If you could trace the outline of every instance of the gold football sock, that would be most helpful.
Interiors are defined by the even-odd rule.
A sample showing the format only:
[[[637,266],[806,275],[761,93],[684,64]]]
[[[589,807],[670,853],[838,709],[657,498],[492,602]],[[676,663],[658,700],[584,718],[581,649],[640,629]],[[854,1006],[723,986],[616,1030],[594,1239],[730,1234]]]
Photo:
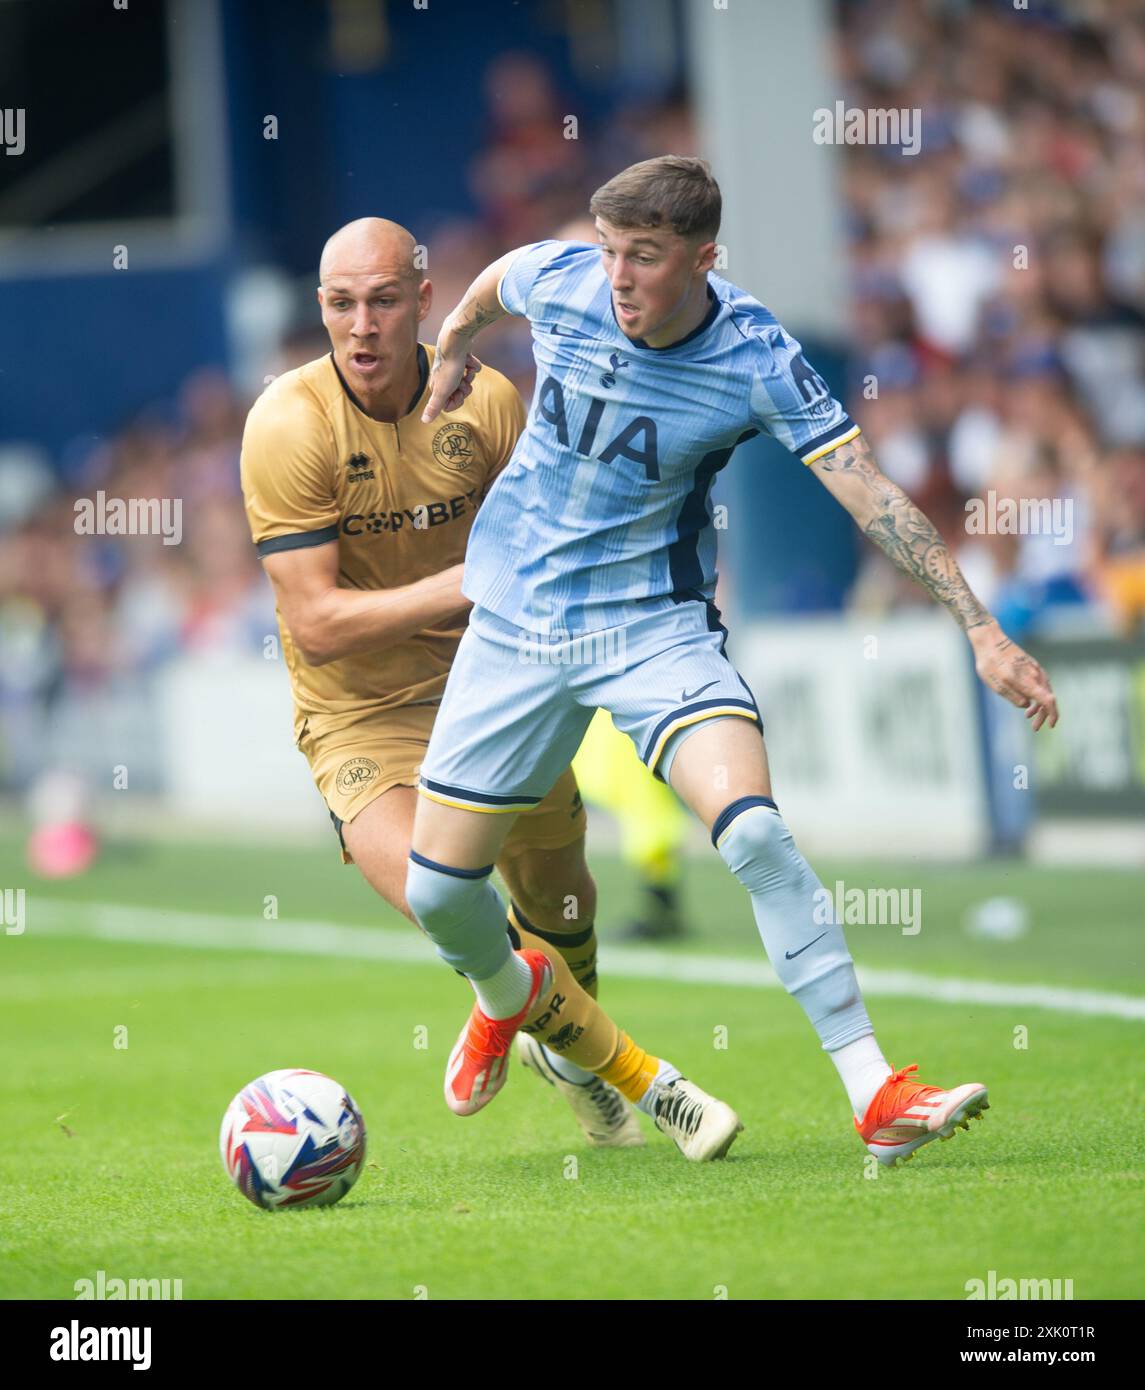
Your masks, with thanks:
[[[620,1036],[621,1044],[618,1054],[609,1065],[598,1073],[602,1079],[616,1087],[626,1098],[635,1103],[640,1101],[662,1068],[661,1060],[647,1053],[622,1032]]]
[[[525,917],[518,905],[511,901],[508,910],[509,923],[517,930],[539,938],[545,944],[540,948],[552,947],[561,954],[580,987],[595,999],[598,991],[597,961],[597,942],[594,925],[583,928],[576,924],[567,932],[548,928],[542,929]]]
[[[619,1028],[596,1001],[595,934],[592,927],[565,934],[524,925],[520,909],[510,904],[510,936],[519,939],[521,947],[542,950],[555,968],[552,990],[521,1030],[534,1035],[545,1047],[614,1085],[629,1100],[637,1104],[665,1066],[661,1059],[643,1050]],[[578,982],[577,967],[589,983]]]
[[[551,988],[524,1023],[522,1031],[529,1033],[548,1049],[574,1062],[581,1068],[598,1074],[611,1063],[621,1049],[622,1034],[617,1026],[596,1001],[577,981],[562,953],[547,939],[511,924],[510,936],[520,948],[541,950],[552,964],[554,976]]]

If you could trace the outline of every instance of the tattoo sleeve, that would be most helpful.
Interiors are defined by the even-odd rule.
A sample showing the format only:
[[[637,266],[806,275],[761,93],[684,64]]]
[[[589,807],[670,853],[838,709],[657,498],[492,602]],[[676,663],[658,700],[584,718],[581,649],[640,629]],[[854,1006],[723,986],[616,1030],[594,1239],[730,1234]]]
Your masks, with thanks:
[[[470,292],[452,315],[450,326],[453,332],[464,338],[472,338],[485,327],[502,317],[503,311],[495,311],[485,306],[477,296]]]
[[[901,571],[915,579],[949,610],[962,629],[967,631],[993,620],[990,614],[970,590],[954,558],[936,528],[903,491],[880,472],[864,439],[860,436],[834,450],[817,465],[823,474],[838,475],[838,486],[827,485],[857,518],[864,533],[875,542]]]

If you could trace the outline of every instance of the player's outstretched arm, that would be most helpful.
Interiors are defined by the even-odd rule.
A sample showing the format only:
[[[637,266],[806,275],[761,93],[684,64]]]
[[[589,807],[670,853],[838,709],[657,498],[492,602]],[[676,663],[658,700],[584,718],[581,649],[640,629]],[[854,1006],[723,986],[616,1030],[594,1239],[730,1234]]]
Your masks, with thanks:
[[[809,465],[821,482],[852,515],[862,531],[882,549],[901,571],[915,579],[949,610],[972,643],[978,676],[992,689],[1025,711],[1036,732],[1047,720],[1052,728],[1058,721],[1057,701],[1043,668],[1005,635],[996,620],[972,593],[951,552],[932,523],[898,486],[881,473],[865,440],[861,435]]]
[[[427,424],[443,410],[455,410],[472,391],[472,381],[481,364],[470,352],[471,343],[482,329],[506,314],[497,294],[500,279],[517,252],[513,251],[493,263],[480,273],[470,286],[462,300],[446,317],[437,341],[434,364],[430,376],[431,392],[421,418]]]
[[[275,591],[277,602],[293,641],[308,664],[318,666],[354,653],[385,650],[418,632],[447,624],[457,626],[471,605],[460,592],[463,565],[459,564],[413,583],[389,590],[359,590],[338,588],[338,543],[334,541],[321,545],[266,554],[262,561]]]

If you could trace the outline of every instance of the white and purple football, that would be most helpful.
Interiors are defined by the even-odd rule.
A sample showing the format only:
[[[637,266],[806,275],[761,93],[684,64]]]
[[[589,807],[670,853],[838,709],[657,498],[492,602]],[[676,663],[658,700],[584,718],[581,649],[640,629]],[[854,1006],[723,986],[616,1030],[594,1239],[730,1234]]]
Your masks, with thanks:
[[[248,1084],[234,1097],[224,1116],[220,1133],[220,1150],[226,1171],[239,1190],[253,1203],[265,1209],[324,1206],[337,1202],[354,1186],[365,1160],[367,1133],[359,1110],[343,1087],[323,1073],[302,1069],[284,1069],[271,1072]]]

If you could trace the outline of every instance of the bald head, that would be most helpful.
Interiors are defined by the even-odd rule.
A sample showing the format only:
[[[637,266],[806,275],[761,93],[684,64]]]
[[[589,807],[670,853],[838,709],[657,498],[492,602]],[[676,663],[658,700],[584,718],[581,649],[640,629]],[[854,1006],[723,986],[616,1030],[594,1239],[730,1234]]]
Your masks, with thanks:
[[[422,274],[415,265],[416,242],[410,232],[399,224],[384,218],[367,217],[350,222],[334,233],[325,243],[320,260],[320,283],[325,286],[335,277],[372,276],[394,277],[419,282]]]
[[[417,245],[408,230],[390,220],[370,217],[349,222],[330,237],[322,251],[317,295],[334,352],[335,365],[359,402],[376,419],[397,420],[405,410],[421,376],[417,329],[431,308],[432,286],[418,265]]]

